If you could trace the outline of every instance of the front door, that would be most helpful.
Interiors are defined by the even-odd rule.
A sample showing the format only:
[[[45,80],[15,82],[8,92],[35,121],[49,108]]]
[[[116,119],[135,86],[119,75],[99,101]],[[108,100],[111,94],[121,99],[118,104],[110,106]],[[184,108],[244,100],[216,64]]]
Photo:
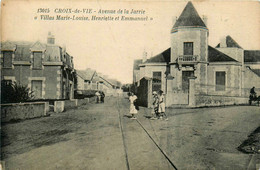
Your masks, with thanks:
[[[194,71],[182,71],[182,89],[184,92],[188,92],[189,90],[189,77],[193,77],[194,75]]]

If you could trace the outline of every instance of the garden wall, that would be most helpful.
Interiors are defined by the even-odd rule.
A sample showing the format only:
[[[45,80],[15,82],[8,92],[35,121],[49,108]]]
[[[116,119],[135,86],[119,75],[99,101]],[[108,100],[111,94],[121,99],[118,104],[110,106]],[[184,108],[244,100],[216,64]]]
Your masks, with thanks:
[[[1,104],[1,122],[7,122],[13,120],[21,120],[39,117],[45,116],[47,115],[48,107],[49,107],[47,102],[36,102],[32,103],[21,103],[5,104]]]

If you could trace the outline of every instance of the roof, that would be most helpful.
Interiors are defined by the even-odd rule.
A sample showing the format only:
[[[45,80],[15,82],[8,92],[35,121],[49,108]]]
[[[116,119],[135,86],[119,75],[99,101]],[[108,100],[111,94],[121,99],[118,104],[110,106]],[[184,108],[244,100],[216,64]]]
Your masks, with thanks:
[[[157,55],[153,57],[152,57],[145,62],[146,63],[169,63],[171,58],[170,55],[171,57],[171,48],[168,48],[168,49]]]
[[[250,69],[250,70],[260,77],[260,69]]]
[[[228,36],[225,37],[227,47],[233,47],[242,48],[232,37],[228,35]],[[218,48],[220,47],[220,43],[215,47]]]
[[[59,46],[51,46],[47,45],[46,48],[45,57],[45,61],[59,61],[61,60],[60,55],[61,57],[61,50]]]
[[[30,59],[31,52],[30,51],[30,46],[28,45],[17,45],[16,47],[15,56],[15,60],[20,61],[29,61]]]
[[[134,60],[133,69],[136,70],[140,70],[139,64],[143,63],[142,62],[142,59],[136,59],[138,60]]]
[[[244,62],[260,62],[260,50],[244,50]]]
[[[198,13],[192,3],[189,1],[186,6],[182,12],[180,16],[175,23],[173,27],[173,29],[179,27],[187,26],[192,27],[203,27],[207,28],[205,24],[201,18],[200,17]]]
[[[237,61],[225,54],[210,46],[208,46],[208,61],[211,62],[239,62]]]
[[[77,74],[82,78],[85,80],[87,80],[91,81],[95,73],[95,70],[89,69],[85,69],[87,70],[77,70]]]
[[[30,61],[31,49],[35,44],[40,44],[46,49],[44,57],[44,61],[61,61],[61,52],[62,48],[57,45],[54,45],[37,42],[16,41],[15,41],[9,42],[10,41],[2,43],[2,45],[3,47],[5,43],[16,45],[15,56],[14,60],[19,61]]]

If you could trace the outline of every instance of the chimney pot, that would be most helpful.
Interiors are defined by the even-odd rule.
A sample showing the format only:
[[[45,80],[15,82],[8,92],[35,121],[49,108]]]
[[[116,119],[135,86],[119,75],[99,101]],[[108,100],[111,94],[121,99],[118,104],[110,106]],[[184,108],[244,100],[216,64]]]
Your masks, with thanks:
[[[47,43],[48,44],[55,44],[55,39],[54,35],[51,34],[51,32],[48,32]]]

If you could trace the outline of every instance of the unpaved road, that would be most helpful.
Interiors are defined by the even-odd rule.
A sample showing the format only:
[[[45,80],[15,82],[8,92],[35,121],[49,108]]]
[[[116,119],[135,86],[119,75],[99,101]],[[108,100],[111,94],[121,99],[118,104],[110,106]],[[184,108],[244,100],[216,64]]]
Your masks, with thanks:
[[[132,120],[128,118],[128,112],[129,108],[127,99],[111,97],[106,99],[105,104],[89,104],[73,110],[69,110],[63,113],[53,114],[49,117],[39,118],[15,123],[3,124],[1,128],[2,132],[2,142],[1,159],[5,162],[6,168],[11,170],[16,169],[87,169],[93,170],[106,169],[114,169],[118,170],[125,169],[145,169],[149,170],[158,169],[174,169],[148,136],[136,120]],[[260,125],[260,107],[252,106],[236,106],[232,107],[223,107],[192,109],[167,109],[169,121],[155,120],[149,120],[150,110],[146,108],[141,108],[138,115],[138,120],[156,142],[165,152],[178,169],[255,169],[256,164],[260,164],[260,155],[256,154],[252,155],[239,152],[237,148],[247,137],[248,135]]]

